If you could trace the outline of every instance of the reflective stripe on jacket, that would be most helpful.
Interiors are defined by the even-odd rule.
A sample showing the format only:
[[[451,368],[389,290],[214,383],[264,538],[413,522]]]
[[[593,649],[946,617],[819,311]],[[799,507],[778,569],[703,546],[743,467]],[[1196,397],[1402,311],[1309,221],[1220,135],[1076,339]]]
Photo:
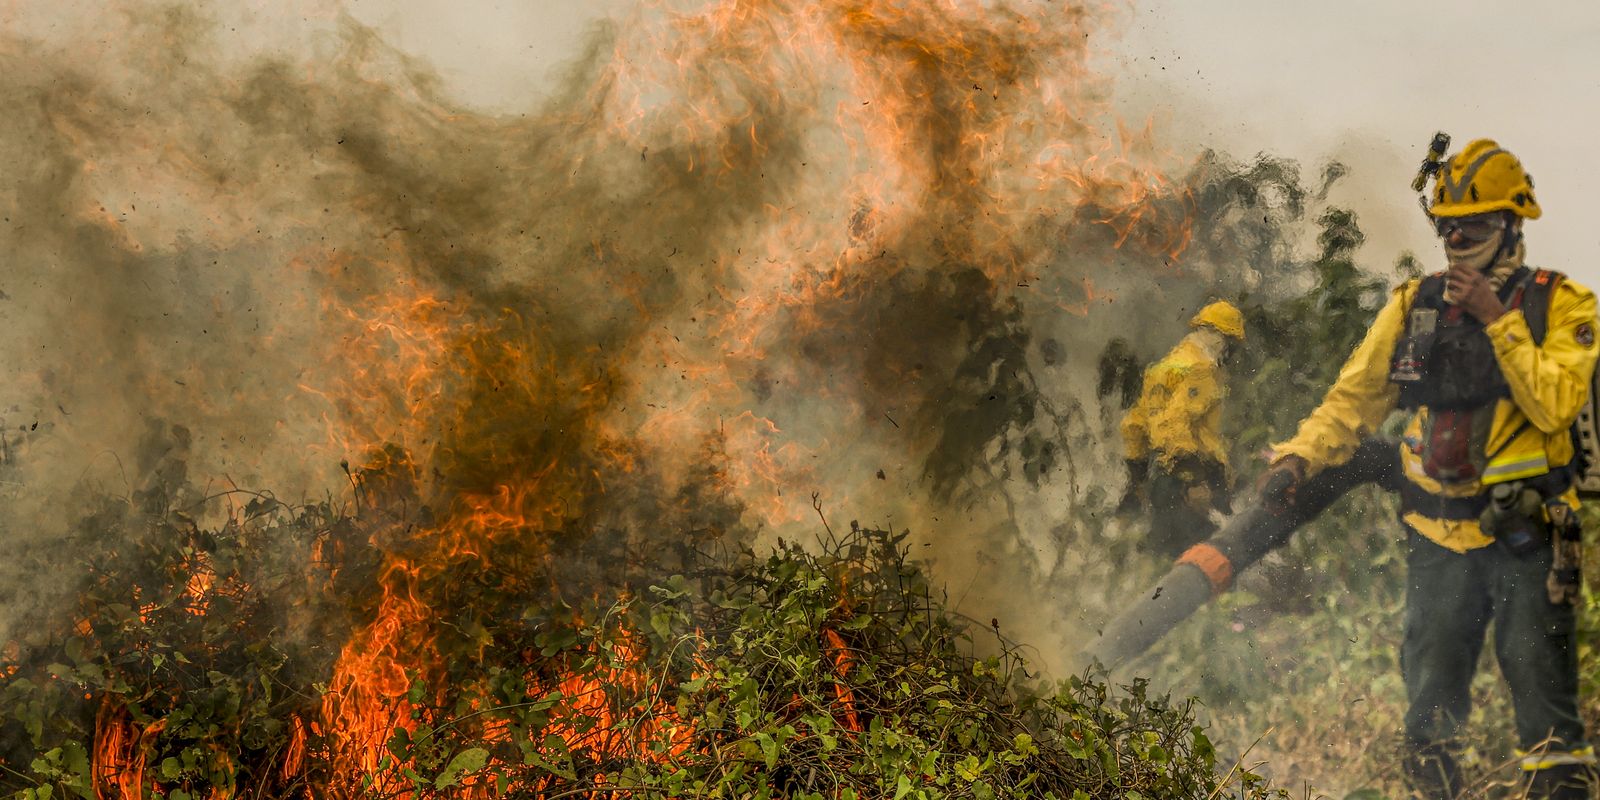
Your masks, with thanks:
[[[1490,484],[1541,475],[1569,463],[1574,455],[1569,429],[1584,404],[1596,362],[1596,300],[1591,290],[1564,278],[1551,295],[1547,330],[1542,344],[1535,345],[1521,309],[1511,310],[1485,328],[1511,396],[1497,401],[1485,451],[1492,455],[1481,478],[1445,486],[1424,474],[1420,456],[1402,442],[1400,457],[1405,478],[1430,494],[1444,498],[1477,496]],[[1399,390],[1388,378],[1394,349],[1404,335],[1407,316],[1420,282],[1414,279],[1396,289],[1318,407],[1302,421],[1294,438],[1273,447],[1278,459],[1292,454],[1305,459],[1311,472],[1347,461],[1361,439],[1372,434],[1395,408]],[[1493,541],[1479,530],[1477,519],[1442,519],[1414,511],[1404,514],[1405,521],[1442,546],[1460,552],[1484,546]],[[1418,442],[1429,411],[1422,407],[1408,421],[1403,439]]]
[[[1218,364],[1199,342],[1197,333],[1191,333],[1163,358],[1145,371],[1140,399],[1127,413],[1121,425],[1126,457],[1135,460],[1149,457],[1152,453],[1162,466],[1171,468],[1183,457],[1196,456],[1227,466],[1227,455],[1221,439],[1221,409],[1225,391]]]

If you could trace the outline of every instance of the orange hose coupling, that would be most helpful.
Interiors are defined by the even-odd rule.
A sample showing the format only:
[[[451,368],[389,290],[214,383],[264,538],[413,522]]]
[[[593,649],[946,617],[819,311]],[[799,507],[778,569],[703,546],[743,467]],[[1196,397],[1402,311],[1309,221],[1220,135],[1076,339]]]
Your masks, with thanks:
[[[1180,556],[1177,563],[1193,565],[1201,570],[1211,583],[1213,596],[1221,594],[1231,587],[1234,572],[1232,563],[1223,553],[1211,544],[1203,542],[1191,547]]]

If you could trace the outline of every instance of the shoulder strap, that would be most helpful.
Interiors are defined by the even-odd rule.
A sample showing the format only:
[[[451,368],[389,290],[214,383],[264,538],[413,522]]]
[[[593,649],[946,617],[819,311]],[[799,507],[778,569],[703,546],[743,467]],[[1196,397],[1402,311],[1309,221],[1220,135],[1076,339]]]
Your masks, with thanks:
[[[1597,450],[1595,416],[1596,391],[1600,389],[1600,372],[1596,372],[1591,380],[1590,394],[1569,432],[1575,456],[1563,472],[1571,477],[1582,497],[1600,496],[1600,476],[1594,469]],[[1551,301],[1555,290],[1565,277],[1561,272],[1540,268],[1524,281],[1524,286],[1520,291],[1520,305],[1533,342],[1540,346],[1547,334]],[[1524,428],[1529,424],[1524,419]]]
[[[1562,273],[1541,268],[1536,270],[1523,288],[1520,305],[1529,329],[1532,340],[1536,345],[1542,345],[1548,329],[1550,303],[1555,289],[1564,278]]]

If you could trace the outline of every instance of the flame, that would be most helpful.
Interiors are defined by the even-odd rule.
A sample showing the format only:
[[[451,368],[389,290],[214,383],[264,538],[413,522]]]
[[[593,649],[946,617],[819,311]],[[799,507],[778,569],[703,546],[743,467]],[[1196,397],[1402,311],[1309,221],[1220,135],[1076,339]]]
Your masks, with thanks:
[[[406,698],[411,684],[406,665],[426,663],[428,640],[426,632],[434,613],[414,594],[411,581],[415,578],[404,565],[393,563],[386,565],[381,581],[383,588],[382,601],[373,623],[350,639],[344,647],[322,705],[323,728],[329,732],[334,780],[345,786],[360,786],[362,777],[377,773],[386,742],[397,725],[411,731],[416,726],[412,705]]]
[[[1192,241],[1192,198],[1165,170],[1151,124],[1131,129],[1108,113],[1105,85],[1085,68],[1093,36],[1116,9],[1036,4],[1001,11],[981,2],[914,4],[884,0],[728,1],[691,14],[671,13],[645,33],[621,41],[594,103],[607,110],[612,134],[628,149],[652,156],[662,139],[690,142],[681,169],[733,179],[794,146],[794,128],[808,131],[807,145],[827,177],[812,181],[790,162],[797,189],[780,202],[768,202],[737,253],[719,253],[709,301],[694,319],[704,336],[681,337],[675,325],[650,334],[636,361],[620,368],[623,374],[649,375],[653,365],[668,365],[677,381],[644,381],[629,405],[637,412],[617,427],[644,432],[656,459],[671,457],[695,431],[727,423],[727,413],[707,420],[709,410],[735,409],[734,417],[765,421],[772,433],[747,430],[730,435],[728,472],[764,525],[778,529],[811,518],[807,492],[777,493],[780,486],[813,485],[816,454],[857,437],[872,400],[828,386],[822,372],[780,356],[806,333],[825,335],[840,324],[827,310],[862,307],[873,292],[922,260],[953,260],[981,271],[996,286],[1029,288],[1043,305],[1084,317],[1116,297],[1088,278],[1049,278],[1059,243],[1039,233],[1058,218],[1111,230],[1111,244],[1176,263]],[[751,377],[812,396],[817,406],[840,406],[835,427],[803,432],[784,419],[751,409]],[[856,370],[893,369],[893,364],[862,364]],[[919,232],[937,225],[937,237]]]
[[[597,757],[650,758],[648,743],[662,742],[666,745],[655,756],[662,759],[683,755],[693,735],[693,723],[678,718],[671,705],[658,700],[644,703],[642,708],[618,709],[613,699],[621,688],[623,696],[659,697],[650,676],[639,667],[640,658],[633,637],[624,633],[615,643],[606,667],[590,675],[570,675],[559,680],[554,688],[564,697],[562,716],[558,716],[548,730],[565,741],[569,750],[591,754]],[[631,718],[638,722],[619,734],[618,723]],[[631,714],[628,718],[618,718],[619,711]]]
[[[302,775],[306,764],[308,731],[306,724],[298,715],[291,719],[289,743],[285,750],[279,776],[280,781],[285,785],[291,784]]]
[[[102,703],[95,721],[94,747],[91,756],[91,774],[97,800],[142,800],[145,796],[145,761],[154,739],[166,726],[166,720],[157,720],[141,728],[129,719],[126,707],[109,696]]]
[[[551,543],[570,525],[611,514],[692,519],[717,500],[731,518],[705,526],[784,532],[813,521],[822,491],[838,506],[870,508],[880,486],[858,460],[886,453],[916,467],[939,435],[927,412],[956,379],[972,308],[1090,317],[1115,300],[1117,289],[1062,256],[1088,239],[1171,269],[1191,248],[1194,204],[1148,125],[1131,129],[1109,112],[1107,86],[1087,67],[1100,32],[1118,12],[1111,4],[953,0],[715,0],[692,10],[648,4],[635,13],[590,82],[531,122],[471,116],[438,100],[427,81],[394,81],[358,47],[335,63],[258,73],[252,80],[290,84],[296,93],[236,126],[275,156],[313,154],[315,183],[279,183],[276,167],[241,172],[242,190],[214,172],[214,148],[150,113],[119,119],[111,91],[47,116],[75,163],[76,216],[129,259],[193,235],[217,250],[265,248],[273,277],[312,297],[314,309],[266,332],[263,349],[314,355],[295,371],[279,429],[314,415],[317,441],[292,456],[348,466],[349,505],[372,534],[367,542],[323,542],[317,556],[337,573],[363,547],[376,557],[373,583],[348,601],[357,623],[340,650],[315,719],[294,719],[280,772],[287,783],[322,748],[331,764],[316,796],[406,795],[402,784],[370,786],[394,733],[437,723],[432,709],[461,692],[440,639],[465,602],[451,592],[463,576],[488,576],[507,593],[569,580]],[[690,744],[694,727],[655,700],[622,707],[618,695],[652,697],[639,637],[621,634],[598,673],[580,674],[533,653],[522,656],[532,696],[557,691],[563,699],[550,729],[572,749],[629,759],[677,757]],[[144,757],[160,723],[140,729],[110,697],[95,719],[96,796],[136,798],[148,789]],[[847,677],[856,663],[841,633],[825,627],[820,643],[836,674],[841,727],[862,729]],[[229,587],[198,559],[184,585],[184,610],[202,617]],[[184,212],[176,232],[132,214],[134,184]],[[256,85],[193,101],[202,117],[236,115]],[[313,207],[353,222],[326,238]],[[607,505],[654,479],[638,509]],[[918,317],[929,305],[950,312],[936,321]],[[262,236],[256,211],[281,225]],[[130,145],[102,156],[105,136]],[[273,114],[306,115],[279,130]],[[488,636],[475,643],[481,658],[498,645]],[[486,736],[512,735],[491,721]]]
[[[384,553],[370,621],[344,644],[322,705],[321,728],[327,732],[334,796],[356,796],[363,779],[376,774],[395,729],[413,731],[429,719],[427,708],[442,699],[443,662],[435,642],[441,621],[432,588],[454,569],[495,570],[490,553],[505,540],[525,550],[538,551],[540,532],[557,528],[575,509],[586,474],[562,461],[590,435],[583,432],[588,404],[603,395],[603,382],[560,367],[534,338],[511,335],[515,331],[538,335],[513,313],[485,318],[477,311],[410,286],[410,291],[381,298],[363,308],[343,307],[338,312],[359,320],[361,334],[351,340],[352,363],[361,364],[345,385],[316,391],[340,400],[342,427],[330,438],[334,446],[366,448],[370,460],[355,473],[360,502],[367,511],[396,515],[370,542]],[[524,414],[546,414],[560,406],[557,398],[576,398],[572,430],[557,428],[524,440],[504,426],[526,424]],[[442,507],[440,522],[417,526],[417,514]],[[378,786],[384,791],[401,792],[397,784]]]
[[[345,643],[321,715],[336,760],[334,794],[376,770],[393,729],[415,729],[444,689],[432,582],[465,564],[494,571],[491,554],[505,544],[537,552],[542,536],[607,491],[607,475],[631,475],[645,461],[664,474],[683,474],[703,451],[693,443],[716,430],[719,464],[701,479],[727,487],[757,524],[782,529],[815,513],[813,497],[783,488],[816,484],[816,460],[873,413],[865,399],[841,387],[820,386],[805,363],[776,358],[796,336],[828,334],[838,318],[918,260],[958,258],[999,286],[1029,285],[1047,270],[1055,243],[1037,234],[1044,221],[1065,215],[1110,229],[1113,244],[1177,260],[1192,236],[1182,190],[1152,164],[1152,132],[1105,124],[1103,89],[1082,67],[1091,33],[1109,11],[1090,8],[997,10],[984,3],[907,4],[888,0],[721,0],[692,13],[647,8],[635,18],[638,34],[622,37],[589,102],[603,113],[610,148],[633,153],[663,180],[736,181],[800,146],[799,130],[832,174],[809,183],[792,160],[776,179],[796,181],[755,212],[736,252],[711,253],[702,300],[689,320],[664,320],[650,284],[633,271],[614,284],[640,322],[634,346],[620,353],[563,350],[541,326],[419,281],[402,246],[356,271],[342,254],[308,253],[297,263],[320,274],[360,271],[392,276],[381,295],[331,291],[325,309],[353,329],[339,358],[352,372],[341,386],[304,386],[334,407],[326,418],[329,451],[374,453],[356,481],[369,507],[392,507],[394,498],[445,511],[439,522],[372,542],[384,552],[371,620]],[[570,748],[640,758],[638,742],[664,736],[680,748],[692,732],[667,712],[665,729],[616,734],[615,690],[641,691],[647,681],[626,638],[603,677],[572,675],[552,682],[570,718],[551,723]],[[840,422],[798,433],[780,417],[752,405],[751,377],[841,408]],[[506,430],[474,416],[559,414],[571,427],[553,451],[496,446]],[[1045,303],[1082,315],[1113,297],[1085,276]],[[631,255],[602,236],[588,239],[588,258],[601,268]],[[823,648],[842,677],[854,663],[841,635],[828,628]],[[854,698],[842,681],[837,690],[844,728],[860,730]],[[932,220],[943,227],[935,240],[917,232]],[[485,385],[509,400],[479,403]],[[653,709],[630,709],[643,718],[660,719]],[[574,719],[599,721],[580,731]]]
[[[855,663],[855,658],[840,634],[834,628],[824,628],[822,632],[825,654],[830,660],[840,681],[835,684],[835,695],[840,706],[842,719],[838,720],[847,731],[858,732],[864,730],[857,714],[854,693],[845,680]]]

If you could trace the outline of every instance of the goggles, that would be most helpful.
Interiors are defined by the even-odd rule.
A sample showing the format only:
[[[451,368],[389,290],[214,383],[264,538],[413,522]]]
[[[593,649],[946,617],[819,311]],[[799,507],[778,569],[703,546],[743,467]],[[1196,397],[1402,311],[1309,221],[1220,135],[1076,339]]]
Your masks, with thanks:
[[[1505,217],[1499,214],[1459,217],[1434,217],[1434,225],[1439,236],[1445,240],[1455,234],[1470,243],[1479,243],[1487,241],[1506,228]]]

